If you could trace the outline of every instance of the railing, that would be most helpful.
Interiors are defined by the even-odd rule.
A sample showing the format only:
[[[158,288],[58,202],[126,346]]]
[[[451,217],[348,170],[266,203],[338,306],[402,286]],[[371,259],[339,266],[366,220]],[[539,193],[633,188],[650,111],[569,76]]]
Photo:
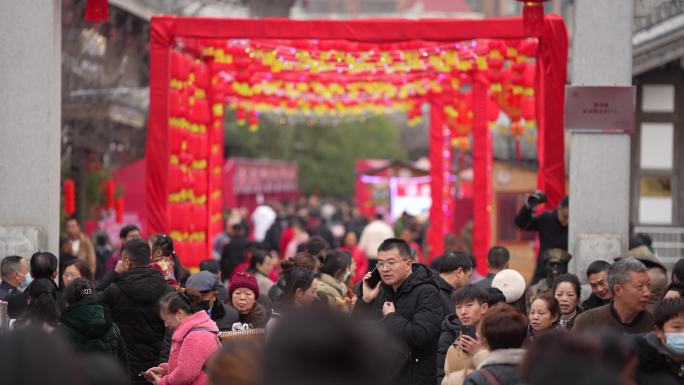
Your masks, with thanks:
[[[658,256],[666,267],[671,268],[680,258],[684,257],[684,228],[680,227],[669,227],[647,226],[637,226],[634,230],[635,233],[641,233],[648,234],[653,239],[653,247],[657,256]]]
[[[652,5],[650,4],[654,1],[639,0],[635,0],[635,13],[633,29],[635,32],[640,30],[649,28],[676,15],[684,12],[684,1],[678,0],[669,0],[661,1],[660,4]]]

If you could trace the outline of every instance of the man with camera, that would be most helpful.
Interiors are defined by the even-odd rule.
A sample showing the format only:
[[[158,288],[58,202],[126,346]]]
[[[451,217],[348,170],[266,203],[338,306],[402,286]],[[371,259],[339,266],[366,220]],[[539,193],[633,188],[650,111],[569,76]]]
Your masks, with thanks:
[[[547,199],[546,195],[541,191],[536,191],[528,196],[525,204],[520,210],[515,219],[515,223],[517,227],[524,231],[534,231],[539,232],[540,246],[534,275],[531,283],[534,284],[546,276],[546,271],[544,263],[540,257],[546,250],[556,248],[568,251],[568,245],[569,198],[567,196],[562,199],[557,209],[545,211],[538,215],[534,215],[535,208],[538,204],[545,203]]]

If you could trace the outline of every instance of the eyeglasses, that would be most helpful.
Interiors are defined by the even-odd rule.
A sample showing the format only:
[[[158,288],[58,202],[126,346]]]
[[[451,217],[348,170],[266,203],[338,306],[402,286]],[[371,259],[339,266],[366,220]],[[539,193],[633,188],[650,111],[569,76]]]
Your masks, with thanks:
[[[404,261],[409,260],[407,259],[403,259],[398,261],[390,259],[391,260],[385,261],[378,261],[377,266],[378,269],[383,270],[387,267],[391,269],[392,268],[397,264]]]

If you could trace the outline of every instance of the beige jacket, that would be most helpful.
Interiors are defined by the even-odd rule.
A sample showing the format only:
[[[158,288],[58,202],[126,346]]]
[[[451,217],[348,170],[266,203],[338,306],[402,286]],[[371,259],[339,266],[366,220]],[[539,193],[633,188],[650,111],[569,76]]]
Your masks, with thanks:
[[[444,368],[445,375],[442,381],[441,385],[463,385],[466,377],[473,371],[490,355],[490,351],[483,346],[479,352],[472,356],[469,355],[459,348],[451,345],[448,350],[445,361]]]
[[[317,292],[327,297],[328,302],[332,309],[348,313],[351,309],[351,305],[349,300],[345,298],[346,286],[328,274],[321,274],[321,276],[318,283]]]
[[[86,262],[90,268],[94,277],[96,273],[97,262],[95,250],[93,245],[91,241],[85,234],[81,233],[79,236],[79,248],[78,252],[76,256],[80,259]]]

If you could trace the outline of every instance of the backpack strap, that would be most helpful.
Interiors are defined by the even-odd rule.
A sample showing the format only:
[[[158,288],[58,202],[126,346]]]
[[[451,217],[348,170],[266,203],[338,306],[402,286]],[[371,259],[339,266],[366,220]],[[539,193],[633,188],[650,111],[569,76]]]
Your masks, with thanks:
[[[204,332],[208,332],[214,334],[215,334],[217,343],[218,344],[218,348],[219,350],[222,346],[222,342],[219,336],[219,333],[215,331],[205,327],[197,327],[189,330],[188,334],[192,332],[197,332],[195,331]],[[203,364],[201,369],[203,373],[204,372],[207,373],[207,367],[208,361],[211,357],[210,356],[204,364]]]
[[[483,376],[490,385],[500,385],[499,381],[496,378],[489,370],[485,368],[482,368],[478,370],[479,373],[483,375]]]

